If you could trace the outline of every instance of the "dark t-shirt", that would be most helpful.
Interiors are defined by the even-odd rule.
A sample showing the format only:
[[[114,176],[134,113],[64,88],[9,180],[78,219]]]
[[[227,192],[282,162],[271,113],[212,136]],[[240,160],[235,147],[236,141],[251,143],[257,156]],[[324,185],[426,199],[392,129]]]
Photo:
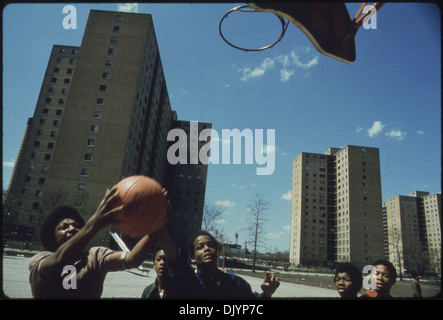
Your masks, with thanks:
[[[251,287],[247,281],[240,277],[232,273],[226,273],[218,269],[214,272],[209,273],[199,269],[196,271],[189,265],[189,253],[183,248],[179,248],[177,261],[172,262],[168,262],[169,268],[169,275],[171,279],[171,290],[169,291],[173,297],[180,298],[247,298],[252,299],[261,297],[262,295],[252,291]]]

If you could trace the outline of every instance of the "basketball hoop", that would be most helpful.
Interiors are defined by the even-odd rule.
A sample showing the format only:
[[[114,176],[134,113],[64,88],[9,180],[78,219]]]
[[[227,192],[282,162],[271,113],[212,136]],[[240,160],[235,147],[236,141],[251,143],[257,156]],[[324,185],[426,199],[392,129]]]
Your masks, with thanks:
[[[220,21],[219,30],[221,36],[226,43],[235,48],[246,51],[261,51],[272,47],[282,39],[290,22],[302,31],[320,53],[346,63],[350,63],[356,60],[355,40],[355,36],[359,28],[379,10],[385,3],[375,3],[360,17],[367,4],[365,1],[359,9],[352,21],[345,3],[335,2],[314,3],[308,2],[261,2],[259,3],[248,3],[247,5],[236,7],[227,12]],[[273,43],[267,46],[257,49],[245,49],[232,44],[224,37],[221,30],[221,26],[225,18],[234,11],[249,12],[265,12],[275,14],[279,19],[282,26],[282,32],[279,38]]]
[[[247,5],[243,5],[245,6],[239,6],[232,9],[227,12],[222,18],[219,24],[219,31],[220,35],[225,42],[231,46],[237,49],[245,51],[262,51],[271,48],[280,41],[281,41],[284,36],[286,31],[289,24],[289,22],[286,22],[283,17],[276,15],[280,21],[282,26],[282,30],[281,34],[277,40],[271,44],[260,48],[254,49],[249,49],[240,47],[233,44],[227,40],[224,36],[222,32],[222,24],[224,20],[228,17],[228,15],[235,11],[246,12],[246,13],[257,12],[261,12],[254,9]]]

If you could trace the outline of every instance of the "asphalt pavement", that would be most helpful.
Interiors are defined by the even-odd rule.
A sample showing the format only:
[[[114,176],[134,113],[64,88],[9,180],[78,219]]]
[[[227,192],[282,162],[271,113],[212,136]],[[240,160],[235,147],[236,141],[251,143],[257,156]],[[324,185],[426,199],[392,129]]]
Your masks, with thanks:
[[[104,288],[102,296],[103,299],[139,299],[145,287],[154,281],[155,277],[155,271],[151,269],[146,273],[141,274],[138,270],[134,269],[129,271],[112,272],[108,274],[105,280]],[[32,299],[29,281],[29,273],[28,266],[30,258],[25,256],[14,256],[4,255],[2,260],[2,287],[4,298],[17,299]],[[278,299],[305,298],[324,298],[328,299],[335,298],[339,299],[337,291],[329,284],[325,284],[323,288],[316,286],[311,286],[282,281],[279,287],[273,297]],[[393,287],[397,290],[392,292],[395,297],[409,297],[410,283],[398,283]],[[261,292],[260,287],[263,280],[262,278],[245,275],[240,276],[250,283],[251,287],[254,291]],[[425,297],[433,297],[440,292],[440,286],[422,284]],[[401,287],[405,290],[400,291]]]

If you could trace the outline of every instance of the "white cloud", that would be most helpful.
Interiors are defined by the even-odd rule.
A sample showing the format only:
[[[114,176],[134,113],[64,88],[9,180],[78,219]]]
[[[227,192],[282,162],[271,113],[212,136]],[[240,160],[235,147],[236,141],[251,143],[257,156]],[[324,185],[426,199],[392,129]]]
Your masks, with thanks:
[[[277,57],[278,62],[282,64],[283,68],[287,68],[285,67],[289,66],[290,61],[289,60],[289,55],[281,55]]]
[[[358,133],[362,131],[363,129],[363,127],[357,127],[356,129],[356,133]]]
[[[291,54],[292,61],[296,66],[304,69],[308,69],[318,64],[319,56],[319,54],[315,52],[311,49],[308,47],[304,46],[292,51]]]
[[[270,59],[271,58],[266,58],[260,65],[259,67],[256,67],[252,69],[248,67],[239,68],[238,71],[242,73],[243,75],[240,79],[240,80],[245,81],[255,78],[260,77],[265,74],[265,72],[269,69],[273,68],[275,63],[274,60]]]
[[[281,199],[285,200],[289,200],[290,202],[291,198],[291,190],[289,190],[289,191],[283,194],[280,198]]]
[[[3,167],[13,168],[15,164],[15,160],[13,159],[9,161],[4,161],[3,163]]]
[[[283,82],[287,81],[291,78],[295,71],[296,70],[289,70],[284,68],[280,70],[280,80]]]
[[[373,138],[374,137],[381,133],[386,127],[387,126],[380,121],[374,121],[373,125],[368,129],[367,130],[369,137]],[[398,129],[394,128],[391,129],[385,133],[386,136],[397,140],[402,140],[406,137],[407,133]],[[360,132],[363,128],[361,127],[357,127],[356,132],[356,133]],[[423,131],[416,131],[416,133],[421,135],[424,134]]]
[[[291,53],[279,55],[273,58],[267,58],[257,67],[253,67],[247,66],[239,68],[234,65],[238,72],[242,74],[240,80],[245,81],[261,77],[268,71],[277,67],[280,73],[280,80],[283,82],[288,81],[295,73],[295,68],[309,69],[318,64],[319,58],[319,54],[308,47],[302,46],[291,51]]]
[[[282,226],[280,231],[275,232],[271,232],[267,233],[264,237],[268,239],[276,239],[281,237],[282,236],[287,235],[290,230],[290,226]]]
[[[424,132],[422,130],[418,130],[415,132],[419,135],[424,135]]]
[[[235,203],[229,200],[220,200],[215,202],[215,205],[220,206],[226,208],[231,208],[235,206]]]
[[[223,139],[219,139],[221,138],[217,135],[219,134],[215,135],[216,133],[216,132],[214,129],[214,135],[211,135],[211,142],[214,143],[230,144],[231,143],[231,139],[230,138],[226,139],[227,138]]]
[[[128,12],[132,12],[137,13],[138,11],[138,3],[118,3],[117,5],[118,11]]]
[[[271,145],[268,145],[270,146],[264,144],[262,148],[262,154],[274,153],[274,155],[276,151],[276,147]]]
[[[265,234],[264,238],[265,237],[267,239],[276,239],[280,237],[285,233],[282,232],[279,232],[275,233],[269,233]]]
[[[386,133],[386,136],[393,138],[397,140],[403,140],[405,138],[406,134],[406,133],[396,129],[392,129],[391,131]]]
[[[379,134],[383,129],[385,125],[380,121],[375,121],[370,129],[368,129],[369,136],[372,137],[373,137]]]
[[[231,185],[235,188],[237,188],[241,190],[245,189],[244,188],[243,186],[235,184],[233,184]]]
[[[224,219],[221,219],[213,221],[217,224],[225,224],[226,222],[226,220]]]

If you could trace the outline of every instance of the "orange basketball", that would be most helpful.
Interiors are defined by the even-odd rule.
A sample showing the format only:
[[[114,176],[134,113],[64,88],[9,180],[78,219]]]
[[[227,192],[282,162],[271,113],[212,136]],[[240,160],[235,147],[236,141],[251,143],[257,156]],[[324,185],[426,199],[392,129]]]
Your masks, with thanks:
[[[158,230],[164,222],[167,214],[167,201],[160,184],[155,180],[145,176],[138,175],[126,178],[120,181],[115,187],[119,193],[119,199],[117,206],[123,204],[124,208],[121,212],[115,215],[115,223],[114,227],[119,231],[128,236],[133,237],[141,237],[145,235],[150,234]]]

